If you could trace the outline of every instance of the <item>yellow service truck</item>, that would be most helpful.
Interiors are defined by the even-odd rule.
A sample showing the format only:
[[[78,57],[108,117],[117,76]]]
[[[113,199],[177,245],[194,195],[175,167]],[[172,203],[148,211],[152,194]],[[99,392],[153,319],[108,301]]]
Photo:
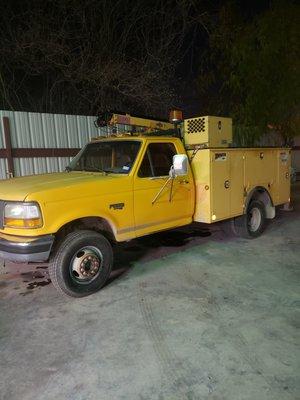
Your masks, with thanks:
[[[174,126],[169,124],[136,121],[142,128],[120,134],[96,138],[86,145],[71,162],[64,172],[14,178],[0,182],[0,258],[17,262],[49,262],[49,273],[54,286],[63,293],[75,297],[82,297],[97,291],[104,285],[110,274],[113,262],[112,245],[157,232],[183,226],[195,221],[208,224],[232,218],[232,226],[236,234],[249,238],[257,237],[263,232],[266,220],[275,217],[275,206],[290,202],[290,150],[286,148],[231,148],[232,134],[231,119],[208,116],[186,119],[176,129],[170,130]]]

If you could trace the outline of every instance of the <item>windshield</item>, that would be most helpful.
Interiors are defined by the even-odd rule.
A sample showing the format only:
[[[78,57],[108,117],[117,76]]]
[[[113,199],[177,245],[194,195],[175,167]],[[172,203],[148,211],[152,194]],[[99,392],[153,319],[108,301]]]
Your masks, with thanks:
[[[129,173],[133,165],[140,147],[141,143],[140,141],[124,140],[118,141],[107,141],[90,143],[78,153],[67,168],[68,170],[79,171],[105,172],[110,173],[127,174]]]

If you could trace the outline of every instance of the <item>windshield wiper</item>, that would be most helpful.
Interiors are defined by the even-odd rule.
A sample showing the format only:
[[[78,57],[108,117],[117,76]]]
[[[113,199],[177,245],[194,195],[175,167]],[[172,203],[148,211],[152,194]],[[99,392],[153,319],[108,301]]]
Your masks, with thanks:
[[[106,174],[110,172],[110,171],[105,170],[100,168],[98,168],[94,166],[93,166],[88,165],[84,166],[82,170],[88,172],[101,172]]]

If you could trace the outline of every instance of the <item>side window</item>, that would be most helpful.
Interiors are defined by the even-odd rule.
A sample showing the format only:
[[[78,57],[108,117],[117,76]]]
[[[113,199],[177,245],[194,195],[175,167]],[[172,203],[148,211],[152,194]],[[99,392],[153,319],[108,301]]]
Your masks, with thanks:
[[[148,146],[138,173],[138,177],[148,177],[163,176],[167,176],[172,165],[174,155],[177,154],[174,144],[170,143],[152,143],[148,145]]]

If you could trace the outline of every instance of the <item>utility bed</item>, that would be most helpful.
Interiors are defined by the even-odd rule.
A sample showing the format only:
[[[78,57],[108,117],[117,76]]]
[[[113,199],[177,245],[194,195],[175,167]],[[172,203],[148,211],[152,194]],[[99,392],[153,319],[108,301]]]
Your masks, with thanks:
[[[274,206],[280,204],[289,202],[290,198],[290,149],[284,148],[226,148],[205,149],[195,149],[187,151],[190,159],[195,181],[196,193],[196,200],[194,220],[200,222],[209,223],[237,216],[243,214],[246,205],[245,200],[253,189],[261,186],[267,189],[271,197]]]

